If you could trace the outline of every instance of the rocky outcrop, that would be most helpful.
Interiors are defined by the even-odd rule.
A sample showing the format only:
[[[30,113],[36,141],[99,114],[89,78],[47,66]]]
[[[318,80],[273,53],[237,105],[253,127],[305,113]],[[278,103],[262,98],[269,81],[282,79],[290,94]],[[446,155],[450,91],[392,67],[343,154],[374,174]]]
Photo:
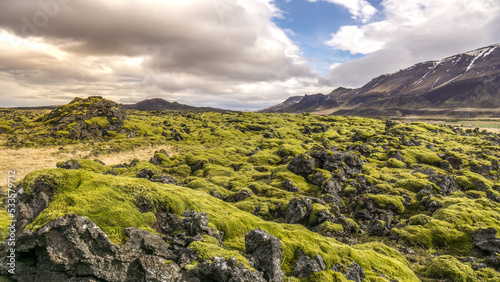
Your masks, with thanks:
[[[137,178],[144,178],[153,182],[157,182],[165,184],[170,184],[177,185],[178,183],[177,179],[172,176],[168,175],[162,175],[164,174],[159,175],[154,171],[150,169],[145,168],[145,169],[140,170],[136,175]]]
[[[198,272],[197,276],[200,277],[201,281],[214,282],[222,281],[233,282],[266,282],[262,275],[262,273],[253,271],[247,269],[233,257],[225,258],[216,257],[211,260],[206,261],[199,265],[197,273]]]
[[[321,271],[326,269],[325,263],[321,255],[317,255],[312,258],[306,255],[300,249],[296,249],[299,256],[299,260],[296,263],[294,267],[293,274],[294,276],[299,278],[308,277],[311,273]]]
[[[308,175],[313,173],[315,168],[315,163],[314,159],[304,154],[302,154],[292,159],[292,161],[288,164],[287,168],[292,172],[298,175],[300,175],[307,179]]]
[[[330,268],[334,271],[343,273],[346,276],[347,280],[358,282],[360,282],[366,277],[365,274],[364,269],[358,264],[354,262],[350,263],[352,264],[341,265],[343,264],[336,264]]]
[[[100,139],[107,135],[109,131],[119,131],[120,133],[129,135],[131,132],[122,128],[126,117],[125,111],[120,104],[102,98],[98,96],[92,96],[86,99],[76,98],[68,104],[57,108],[44,117],[43,120],[52,126],[53,137],[57,137],[62,134],[73,140],[94,139]]]
[[[131,282],[144,281],[225,281],[230,282],[283,281],[284,274],[281,268],[282,247],[279,239],[259,229],[248,232],[245,237],[245,245],[251,265],[259,271],[250,270],[233,257],[215,257],[201,262],[196,252],[188,247],[190,243],[202,239],[201,235],[216,236],[221,241],[221,236],[208,226],[208,218],[206,214],[192,211],[184,214],[185,218],[181,219],[171,214],[169,234],[175,231],[176,235],[163,237],[132,227],[123,229],[128,239],[122,247],[111,242],[106,234],[96,225],[86,217],[73,215],[58,217],[37,231],[23,230],[17,236],[16,258],[18,258],[15,275],[11,276],[16,281],[123,281]],[[188,264],[197,260],[201,263],[189,272],[183,268]],[[0,275],[9,275],[5,268],[0,268]],[[187,236],[193,236],[190,240]]]
[[[175,262],[165,263],[173,254],[168,250],[169,245],[163,241],[161,237],[135,228],[126,228],[125,232],[129,239],[121,248],[111,242],[102,230],[86,217],[71,215],[57,218],[36,232],[25,230],[18,235],[17,261],[16,274],[12,277],[18,281],[179,281],[188,276]]]
[[[307,220],[312,209],[312,203],[311,199],[307,198],[294,198],[289,204],[286,211],[285,216],[285,222],[292,224],[299,223],[303,223]]]
[[[491,226],[490,228],[482,229],[477,230],[472,236],[472,240],[475,247],[488,255],[493,255],[496,253],[500,253],[500,238],[497,237],[497,230]]]
[[[246,252],[252,267],[263,272],[266,281],[273,282],[279,282],[283,281],[284,274],[281,269],[282,245],[278,238],[260,229],[249,231],[245,236],[245,244]]]
[[[349,152],[342,152],[326,150],[320,147],[315,147],[308,152],[308,154],[302,154],[292,159],[287,167],[290,171],[309,180],[314,184],[322,187],[325,193],[338,193],[342,188],[337,181],[346,182],[348,179],[362,173],[363,163],[360,157],[357,153]],[[316,169],[321,169],[329,171],[334,178],[325,184],[325,176]],[[311,178],[309,179],[310,174]]]
[[[290,192],[300,192],[300,189],[294,185],[293,184],[291,180],[285,179],[282,183],[283,188],[286,190]]]
[[[79,160],[67,160],[69,161],[58,163],[57,162],[57,166],[58,168],[69,169],[78,169],[82,168],[81,164],[77,161]]]

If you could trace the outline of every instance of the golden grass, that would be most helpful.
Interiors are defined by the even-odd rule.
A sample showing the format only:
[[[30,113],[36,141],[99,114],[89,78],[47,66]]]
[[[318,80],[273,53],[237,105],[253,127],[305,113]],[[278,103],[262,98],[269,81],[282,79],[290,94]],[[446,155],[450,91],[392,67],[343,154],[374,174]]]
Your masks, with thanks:
[[[59,150],[59,147],[24,148],[14,149],[0,146],[0,158],[1,162],[0,169],[0,186],[5,187],[8,180],[7,176],[9,171],[16,170],[16,180],[20,181],[24,176],[33,171],[42,169],[55,168],[58,162],[73,159],[79,159],[88,157],[91,153],[91,148],[86,147],[79,145],[69,145],[64,147],[64,150]],[[168,146],[152,146],[150,147],[145,147],[131,151],[120,152],[118,153],[102,154],[94,158],[90,157],[90,159],[98,159],[102,161],[107,165],[114,165],[122,163],[128,163],[135,158],[148,161],[153,156],[155,151],[165,149],[171,157],[177,152]]]

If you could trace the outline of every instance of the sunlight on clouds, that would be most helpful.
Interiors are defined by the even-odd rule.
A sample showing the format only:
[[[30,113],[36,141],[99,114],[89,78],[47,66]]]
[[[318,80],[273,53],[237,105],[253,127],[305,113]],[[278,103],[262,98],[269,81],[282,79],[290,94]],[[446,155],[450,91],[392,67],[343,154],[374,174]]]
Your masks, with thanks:
[[[378,50],[382,48],[384,42],[370,39],[366,36],[366,32],[369,30],[372,25],[362,27],[352,26],[345,26],[341,27],[339,31],[331,36],[333,38],[326,42],[327,45],[332,47],[336,49],[340,49],[348,51],[352,54],[365,54],[373,52]]]
[[[357,26],[349,25],[340,27],[325,44],[333,48],[351,52],[353,54],[366,54],[364,58],[331,67],[331,80],[341,84],[358,87],[375,77],[387,72],[393,72],[420,62],[439,59],[455,54],[500,42],[500,35],[497,31],[498,27],[490,23],[500,20],[500,2],[489,0],[417,0],[413,1],[385,0],[381,4],[384,17],[378,21]]]
[[[0,1],[0,30],[10,30],[15,36],[2,32],[1,41],[15,41],[19,47],[13,48],[2,42],[0,47],[9,53],[9,57],[0,55],[0,80],[8,72],[25,72],[15,78],[20,83],[41,92],[57,93],[63,96],[77,93],[81,96],[98,94],[109,95],[125,100],[139,100],[152,95],[168,99],[172,97],[188,97],[194,93],[198,95],[245,95],[242,86],[263,89],[260,98],[264,100],[269,93],[261,84],[278,85],[280,95],[285,95],[281,83],[294,78],[313,78],[317,75],[308,67],[299,47],[272,21],[282,16],[281,11],[272,0],[216,0],[166,1],[98,0],[72,1],[50,16],[48,24],[37,27],[36,37],[27,37],[18,19],[25,17],[29,19],[41,11],[36,1],[20,0],[8,4]]]

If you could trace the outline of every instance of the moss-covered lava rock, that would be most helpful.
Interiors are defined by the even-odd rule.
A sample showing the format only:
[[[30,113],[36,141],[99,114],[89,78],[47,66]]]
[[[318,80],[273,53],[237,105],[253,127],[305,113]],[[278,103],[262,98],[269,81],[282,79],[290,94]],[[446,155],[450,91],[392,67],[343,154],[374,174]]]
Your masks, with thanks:
[[[52,126],[51,131],[56,135],[62,135],[74,140],[91,139],[100,139],[107,135],[109,131],[115,131],[119,130],[123,127],[126,117],[126,113],[120,104],[103,98],[98,96],[93,96],[85,99],[76,98],[68,104],[57,108],[42,118],[42,121]]]

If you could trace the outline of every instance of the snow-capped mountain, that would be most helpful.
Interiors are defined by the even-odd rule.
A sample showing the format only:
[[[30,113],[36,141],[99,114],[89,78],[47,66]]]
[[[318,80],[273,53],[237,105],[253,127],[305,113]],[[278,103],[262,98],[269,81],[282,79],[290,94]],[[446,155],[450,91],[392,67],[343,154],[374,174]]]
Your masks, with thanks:
[[[437,61],[430,61],[417,64],[392,74],[381,75],[360,88],[356,89],[339,88],[327,95],[324,95],[330,109],[345,109],[338,112],[344,114],[359,114],[366,113],[371,115],[390,110],[392,115],[394,111],[411,111],[427,109],[444,109],[451,110],[461,108],[491,109],[500,107],[500,43],[468,52],[456,55]],[[319,107],[301,107],[300,104],[304,102],[305,98],[299,102],[280,110],[284,112],[312,112],[326,109],[322,103]],[[334,99],[338,103],[331,103]],[[301,111],[295,111],[298,107]]]

